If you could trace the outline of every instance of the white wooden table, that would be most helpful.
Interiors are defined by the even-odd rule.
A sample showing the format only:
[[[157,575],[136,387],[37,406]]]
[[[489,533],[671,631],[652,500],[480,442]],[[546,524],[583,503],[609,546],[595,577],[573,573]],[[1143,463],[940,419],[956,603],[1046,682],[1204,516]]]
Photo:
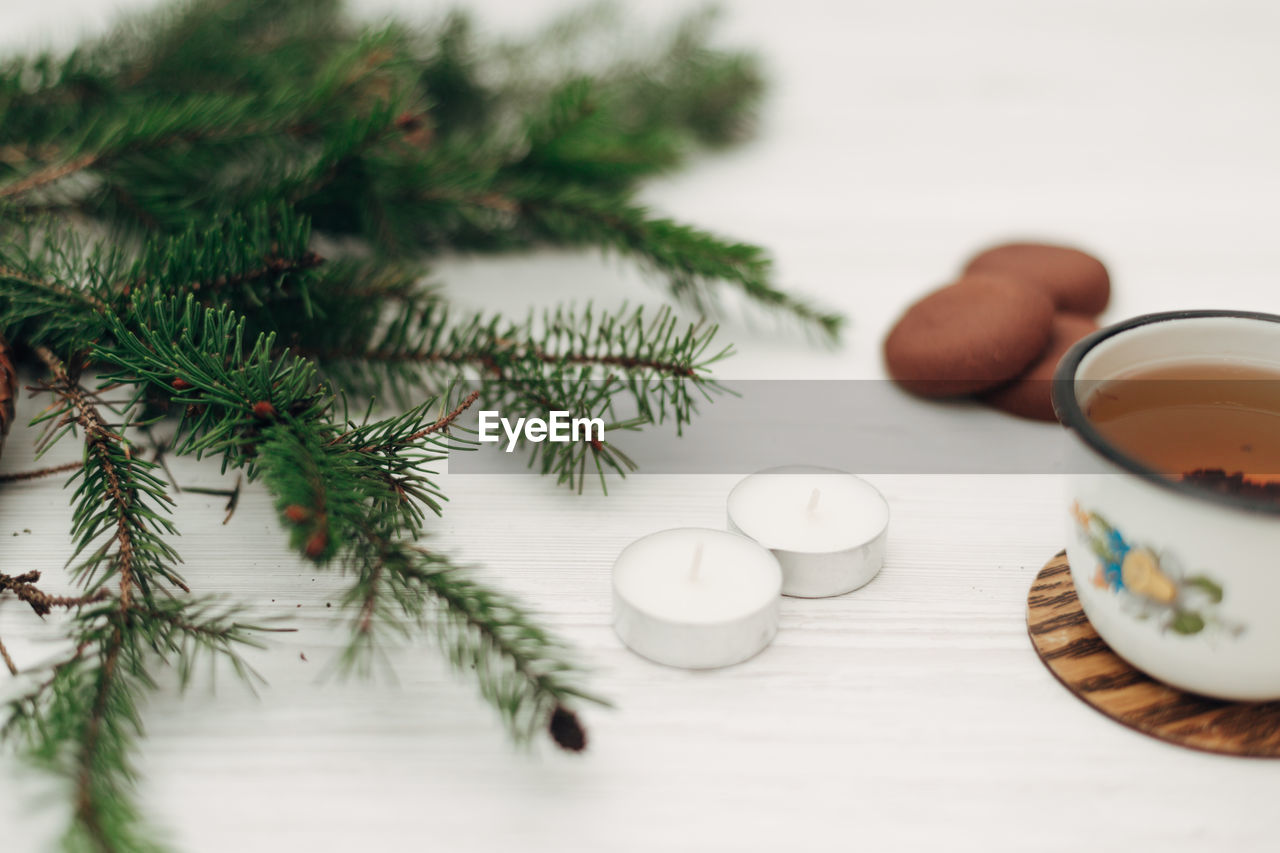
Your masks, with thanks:
[[[186,495],[176,515],[191,585],[225,593],[298,626],[252,658],[271,684],[255,699],[230,681],[180,697],[169,685],[147,706],[142,799],[183,850],[439,850],[443,851],[883,849],[1028,850],[1275,850],[1280,842],[1280,765],[1176,750],[1109,722],[1068,695],[1037,661],[1025,636],[1024,598],[1035,571],[1064,543],[1052,476],[876,476],[892,505],[891,547],[883,575],[860,592],[832,600],[785,600],[777,642],[745,666],[694,674],[652,665],[625,650],[610,630],[609,566],[618,549],[639,535],[671,525],[723,523],[723,498],[733,476],[636,476],[607,497],[570,495],[535,477],[462,477],[445,478],[451,502],[433,543],[482,565],[481,574],[516,592],[580,647],[617,711],[586,711],[593,743],[584,757],[510,750],[486,705],[423,644],[390,652],[398,681],[342,682],[323,676],[345,634],[336,599],[341,583],[289,556],[262,492],[251,490],[226,529],[218,499]],[[741,353],[723,371],[733,377],[880,377],[879,341],[894,316],[923,289],[942,282],[969,251],[1008,234],[1043,234],[1092,246],[1111,264],[1118,291],[1107,318],[1188,306],[1279,310],[1280,8],[1268,2],[883,2],[729,3],[726,33],[765,52],[775,85],[759,141],[653,185],[647,198],[672,214],[772,246],[784,281],[850,313],[854,323],[842,350],[826,353],[758,326],[727,329]],[[523,311],[529,300],[659,298],[625,264],[551,252],[531,258],[449,261],[437,270],[461,302]],[[48,482],[0,490],[5,569],[43,569],[56,579],[66,555],[67,493]],[[50,783],[0,758],[0,850],[45,850],[65,818]],[[0,1],[0,40],[7,48],[99,28],[108,11],[93,0]],[[54,653],[56,632],[11,603],[0,607],[0,633],[22,665]],[[491,0],[472,5],[509,32],[545,17],[550,4]],[[180,461],[175,473],[187,485],[220,483],[215,469]],[[28,467],[29,441],[11,436],[0,470]],[[395,4],[421,15],[431,3],[367,3],[372,14]],[[647,17],[684,4],[646,3]]]

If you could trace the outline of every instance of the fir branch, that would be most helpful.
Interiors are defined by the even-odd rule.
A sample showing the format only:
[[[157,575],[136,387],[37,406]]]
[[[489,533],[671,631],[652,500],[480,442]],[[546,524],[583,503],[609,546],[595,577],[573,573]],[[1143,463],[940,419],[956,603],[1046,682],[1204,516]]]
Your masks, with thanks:
[[[109,538],[79,570],[88,582],[98,568],[119,578],[119,593],[109,606],[79,618],[83,625],[75,656],[55,672],[44,709],[37,707],[38,696],[11,705],[9,723],[43,709],[37,731],[29,722],[25,736],[43,750],[41,757],[64,769],[75,780],[74,822],[68,844],[78,838],[94,850],[113,851],[148,842],[138,834],[138,814],[121,792],[130,785],[132,774],[127,757],[137,730],[136,693],[150,685],[138,656],[129,615],[137,592],[151,599],[149,570],[180,585],[173,572],[164,568],[159,560],[176,557],[164,542],[150,535],[140,523],[144,493],[157,494],[154,484],[138,477],[123,439],[110,430],[88,395],[69,375],[61,361],[42,346],[36,350],[54,377],[49,388],[64,404],[57,411],[62,423],[78,425],[84,434],[86,458],[73,528],[80,541],[79,552],[105,533]],[[9,587],[41,614],[56,604],[79,608],[108,598],[103,586],[77,601],[25,594],[27,584]],[[87,670],[83,649],[95,648],[96,665]],[[98,505],[104,501],[115,510],[99,514]],[[56,754],[68,748],[71,756],[60,760]]]
[[[560,642],[540,628],[505,596],[451,570],[446,562],[425,549],[415,548],[409,553],[390,557],[404,577],[421,583],[441,605],[437,613],[439,640],[448,651],[456,669],[476,668],[482,691],[499,709],[510,730],[519,738],[527,738],[548,721],[552,713],[568,702],[585,699],[599,704],[602,700],[578,687],[572,679],[576,669],[559,658],[564,652]],[[506,663],[505,668],[492,668],[491,661],[495,655]]]
[[[133,797],[140,708],[159,665],[173,664],[185,684],[197,657],[224,660],[247,683],[255,677],[237,650],[254,636],[229,607],[183,595],[160,469],[135,454],[128,427],[179,414],[172,452],[214,457],[270,490],[291,545],[302,557],[349,574],[352,635],[344,661],[359,666],[387,640],[432,633],[458,668],[472,673],[517,740],[543,730],[567,750],[587,744],[574,705],[592,700],[566,647],[511,600],[417,543],[445,499],[430,468],[449,451],[469,448],[461,417],[474,402],[536,414],[559,410],[606,421],[608,438],[528,447],[530,465],[581,489],[588,474],[624,474],[634,466],[614,440],[625,431],[668,424],[678,432],[721,389],[710,372],[727,353],[714,326],[659,312],[554,309],[520,319],[454,316],[441,293],[424,286],[423,258],[459,250],[501,251],[550,244],[617,252],[657,274],[675,297],[701,313],[718,312],[727,293],[835,336],[841,319],[778,287],[766,251],[651,212],[636,203],[640,180],[749,132],[763,84],[754,56],[711,48],[710,16],[694,16],[643,51],[630,44],[591,59],[612,19],[607,13],[588,14],[524,45],[484,43],[463,14],[428,28],[360,27],[343,16],[337,0],[195,0],[139,20],[66,56],[44,55],[0,63],[0,332],[42,361],[49,376],[37,389],[52,395],[41,451],[70,433],[83,441],[83,461],[72,468],[75,595],[47,596],[18,574],[0,584],[38,611],[66,607],[72,652],[10,707],[3,731],[31,757],[72,781],[76,805],[67,844],[74,849],[133,851],[155,846]],[[100,394],[115,385],[134,389],[132,403],[113,407]],[[374,396],[401,402],[402,413],[375,417]],[[347,418],[346,399],[370,401],[363,419]],[[81,384],[81,371],[104,370],[97,392]]]
[[[62,403],[41,417],[58,428],[76,425],[83,431],[86,459],[76,475],[82,481],[76,497],[81,499],[73,518],[73,532],[78,544],[73,560],[96,541],[102,542],[75,571],[90,583],[100,571],[103,579],[118,575],[122,607],[129,609],[135,589],[151,600],[154,580],[163,580],[187,592],[191,592],[172,566],[181,560],[160,535],[176,533],[171,523],[148,504],[170,504],[162,483],[149,472],[155,466],[134,458],[124,437],[111,430],[87,392],[71,378],[61,360],[46,348],[38,347],[36,352],[54,377],[48,388]],[[104,502],[110,509],[101,510]],[[93,501],[82,500],[92,495]]]
[[[288,283],[303,287],[308,280],[306,274],[324,264],[326,260],[310,248],[311,235],[309,222],[287,208],[259,206],[250,210],[247,215],[232,215],[203,227],[194,227],[171,238],[149,241],[124,276],[127,285],[112,287],[129,294],[133,288],[145,286],[154,292],[176,295],[193,294],[207,303],[241,305],[247,302],[260,305],[264,297],[282,292]]]
[[[23,341],[28,347],[45,346],[62,353],[78,352],[103,333],[101,318],[115,300],[102,283],[120,263],[120,254],[109,247],[87,247],[85,239],[63,223],[46,220],[35,220],[22,226],[0,227],[0,325],[11,339]]]
[[[502,372],[494,355],[494,348],[504,348],[506,344],[496,341],[491,346],[461,349],[425,350],[418,349],[402,350],[387,348],[358,351],[354,350],[332,349],[302,350],[301,354],[325,364],[331,365],[338,362],[352,362],[366,364],[413,364],[425,367],[444,364],[454,367],[470,364],[477,365],[500,376]],[[536,346],[530,346],[526,356],[548,365],[576,365],[590,367],[616,368],[624,372],[645,372],[680,378],[694,378],[697,374],[693,367],[673,359],[647,358],[633,355],[592,353],[577,351],[553,352],[545,351]]]
[[[590,373],[599,379],[612,372],[646,380],[689,380],[714,388],[708,374],[713,364],[731,355],[731,347],[713,348],[717,327],[682,323],[668,307],[647,315],[643,310],[600,312],[588,306],[581,311],[561,309],[511,324],[498,317],[475,316],[458,321],[438,305],[430,301],[417,310],[405,310],[376,336],[371,346],[360,350],[338,346],[301,350],[354,392],[364,393],[390,390],[388,386],[417,378],[413,384],[429,389],[459,378],[468,367],[478,368],[481,378],[504,380],[528,373],[561,373],[570,368],[601,368]],[[420,370],[417,376],[397,370],[406,366]]]
[[[81,613],[76,655],[56,670],[45,691],[12,704],[6,730],[25,723],[24,735],[41,758],[72,776],[75,789],[74,822],[66,843],[103,851],[140,849],[152,843],[142,832],[139,814],[124,792],[132,786],[133,773],[128,758],[139,730],[137,696],[151,686],[132,613],[137,596],[154,602],[153,581],[161,578],[189,592],[171,566],[178,556],[157,534],[174,532],[172,525],[148,507],[148,500],[166,500],[160,483],[134,459],[123,437],[111,430],[88,393],[70,375],[62,361],[44,346],[35,350],[53,377],[47,387],[62,403],[44,417],[57,427],[77,425],[83,434],[86,461],[77,474],[81,479],[72,523],[80,554],[96,540],[105,540],[76,571],[88,585],[101,573],[91,592],[77,601],[23,595],[25,585],[10,588],[40,613],[55,605],[82,608],[109,598],[101,581],[118,576],[118,593],[107,607]],[[86,663],[85,649],[93,649],[94,664]]]
[[[151,607],[137,601],[126,608],[121,595],[92,608],[84,608],[74,617],[73,652],[49,669],[47,678],[11,702],[0,737],[24,744],[30,759],[69,778],[73,787],[73,822],[64,839],[66,849],[122,853],[160,849],[133,801],[136,773],[131,757],[141,732],[140,701],[156,686],[150,672],[155,664],[176,657],[181,684],[189,684],[195,663],[201,656],[227,660],[238,675],[249,680],[256,676],[239,655],[238,647],[257,645],[252,634],[261,629],[234,621],[233,614],[206,601],[157,599]]]
[[[578,187],[550,187],[543,184],[525,184],[511,187],[510,196],[516,199],[531,231],[538,238],[562,244],[603,246],[634,257],[667,278],[673,295],[704,311],[714,309],[717,303],[713,284],[728,281],[757,303],[784,311],[805,322],[814,324],[831,340],[837,339],[844,319],[839,315],[822,310],[771,284],[772,262],[760,247],[721,239],[705,231],[662,217],[654,217],[644,208],[630,203],[626,198]]]
[[[507,635],[531,623],[515,606],[478,586],[461,591],[411,569],[424,558],[390,537],[417,537],[424,507],[437,512],[439,492],[423,472],[447,430],[480,395],[474,391],[440,417],[429,417],[435,401],[429,401],[402,416],[366,423],[335,434],[324,418],[333,403],[317,388],[305,362],[273,358],[269,335],[250,348],[227,344],[239,338],[244,325],[226,310],[200,309],[189,296],[179,311],[174,299],[139,297],[135,307],[152,322],[136,333],[116,324],[117,349],[97,349],[97,357],[116,367],[108,381],[149,381],[157,391],[173,392],[170,376],[187,377],[176,398],[203,408],[180,451],[196,452],[219,447],[230,464],[245,465],[276,497],[276,507],[291,536],[293,547],[321,565],[341,556],[360,576],[387,579],[388,565],[400,580],[416,579],[443,596],[446,607],[473,605],[482,608],[452,627],[489,637],[469,647],[469,661],[486,654],[511,662],[513,674],[488,684],[483,691],[519,737],[545,724],[554,708],[581,696],[566,685],[571,670],[554,659],[539,659],[559,647],[555,643],[519,644]],[[279,377],[260,386],[273,403],[268,414],[249,402],[261,395],[235,390],[245,376]],[[367,624],[376,604],[361,596],[357,624]]]
[[[176,667],[180,685],[185,688],[191,683],[201,656],[207,659],[211,678],[217,661],[225,662],[239,678],[251,688],[265,682],[244,657],[243,650],[248,648],[261,649],[265,647],[258,637],[265,632],[288,632],[292,629],[242,622],[237,608],[213,598],[179,599],[156,599],[150,605],[134,607],[134,615],[150,646],[159,652],[163,659]]]
[[[208,435],[217,434],[229,461],[251,466],[251,476],[261,478],[276,497],[276,507],[291,534],[293,547],[320,564],[340,555],[375,586],[395,574],[396,581],[417,580],[440,597],[446,607],[478,607],[461,622],[450,622],[454,649],[466,649],[469,662],[486,656],[509,663],[510,672],[482,685],[485,697],[496,706],[518,738],[544,725],[555,708],[588,696],[569,685],[570,668],[551,655],[559,646],[550,640],[517,642],[514,636],[533,624],[520,610],[493,592],[460,579],[456,587],[420,570],[424,553],[393,542],[386,534],[417,536],[422,516],[419,504],[438,512],[438,492],[422,473],[422,463],[433,458],[431,446],[480,395],[474,391],[443,415],[428,419],[431,401],[399,417],[367,423],[328,438],[323,415],[330,407],[309,383],[293,383],[293,394],[282,394],[279,383],[272,388],[272,399],[286,408],[293,397],[313,401],[290,416],[274,410],[264,426],[259,413],[257,425],[248,428],[242,419],[247,402],[255,397],[234,392],[234,376],[272,371],[287,376],[298,369],[271,358],[269,339],[260,339],[244,362],[226,344],[243,327],[229,312],[206,309],[201,323],[192,297],[178,313],[172,300],[147,300],[152,325],[137,334],[117,326],[118,350],[98,350],[98,357],[128,372],[112,372],[110,379],[150,377],[157,390],[173,388],[163,380],[178,373],[191,377],[177,396],[206,407],[185,448],[208,448]],[[356,625],[369,626],[378,607],[367,592],[353,602],[359,612]],[[422,611],[402,587],[395,595],[408,616]],[[194,368],[225,357],[220,375]],[[479,640],[461,638],[479,632]]]
[[[351,640],[342,660],[349,669],[366,666],[371,651],[380,646],[379,631],[384,628],[401,635],[404,618],[430,627],[457,671],[473,671],[487,700],[498,710],[510,734],[519,742],[526,742],[544,726],[551,726],[567,704],[584,700],[600,704],[608,704],[579,687],[579,672],[570,659],[563,643],[535,624],[511,599],[471,578],[448,558],[420,547],[392,544],[372,535],[352,556],[363,568],[345,600],[359,606]],[[567,749],[574,749],[574,740],[556,740]]]
[[[700,401],[709,401],[723,389],[709,375],[710,367],[730,354],[731,347],[715,348],[716,327],[682,323],[667,307],[649,315],[643,311],[599,312],[589,306],[581,311],[561,309],[514,324],[478,315],[457,323],[435,303],[427,302],[419,312],[405,311],[375,339],[374,348],[355,355],[341,351],[305,352],[323,365],[327,373],[354,393],[375,394],[384,391],[406,395],[411,388],[433,393],[453,382],[478,380],[483,397],[491,407],[549,415],[551,411],[568,411],[572,417],[602,418],[613,434],[671,422],[678,435],[693,416]],[[623,476],[635,467],[614,442],[588,441],[528,446],[531,464],[568,485],[582,490],[589,472],[598,476],[603,488],[607,472]]]

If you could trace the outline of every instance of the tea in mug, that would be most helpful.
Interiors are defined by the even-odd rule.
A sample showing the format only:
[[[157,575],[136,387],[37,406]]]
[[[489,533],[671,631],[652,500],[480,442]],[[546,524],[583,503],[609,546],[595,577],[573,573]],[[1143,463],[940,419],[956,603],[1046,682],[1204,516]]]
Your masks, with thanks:
[[[1140,369],[1102,383],[1085,402],[1085,415],[1107,441],[1126,454],[1172,478],[1217,491],[1280,502],[1280,370],[1223,360],[1187,362]]]

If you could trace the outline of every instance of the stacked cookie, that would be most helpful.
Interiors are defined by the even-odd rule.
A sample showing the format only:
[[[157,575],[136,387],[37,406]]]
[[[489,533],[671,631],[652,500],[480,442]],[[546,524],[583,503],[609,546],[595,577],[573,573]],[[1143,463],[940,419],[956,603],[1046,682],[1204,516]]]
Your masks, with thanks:
[[[1055,421],[1050,398],[1050,381],[1058,360],[1075,342],[1098,328],[1095,318],[1106,307],[1110,294],[1110,278],[1105,266],[1095,257],[1074,248],[1036,243],[1010,243],[982,251],[970,261],[959,280],[926,296],[909,308],[884,340],[885,363],[892,378],[912,393],[927,397],[975,396],[997,408],[1027,418]]]

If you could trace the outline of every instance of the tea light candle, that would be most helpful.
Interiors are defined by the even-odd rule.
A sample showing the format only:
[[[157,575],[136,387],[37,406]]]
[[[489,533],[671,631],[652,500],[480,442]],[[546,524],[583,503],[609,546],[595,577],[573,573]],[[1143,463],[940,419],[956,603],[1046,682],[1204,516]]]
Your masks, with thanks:
[[[648,535],[624,548],[613,567],[613,592],[616,632],[626,645],[644,657],[667,665],[695,669],[727,666],[753,657],[773,639],[778,625],[782,572],[775,556],[748,538],[723,531],[698,528],[677,528]]]
[[[889,519],[889,506],[878,490],[866,481],[845,472],[815,467],[791,466],[764,470],[739,482],[730,493],[727,504],[729,529],[754,539],[777,555],[783,572],[783,594],[800,597],[827,597],[849,592],[869,582],[882,567]]]

